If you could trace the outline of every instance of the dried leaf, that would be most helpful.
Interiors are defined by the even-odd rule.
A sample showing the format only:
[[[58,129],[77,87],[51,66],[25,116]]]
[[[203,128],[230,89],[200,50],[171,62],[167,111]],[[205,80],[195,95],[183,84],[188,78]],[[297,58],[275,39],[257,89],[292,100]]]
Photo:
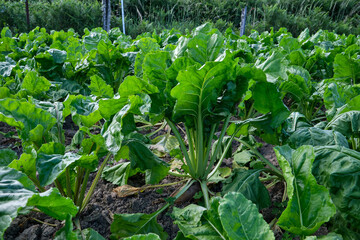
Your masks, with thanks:
[[[112,189],[114,190],[112,191],[116,193],[118,197],[125,197],[132,196],[138,194],[141,190],[141,188],[134,187],[129,185],[125,185]]]

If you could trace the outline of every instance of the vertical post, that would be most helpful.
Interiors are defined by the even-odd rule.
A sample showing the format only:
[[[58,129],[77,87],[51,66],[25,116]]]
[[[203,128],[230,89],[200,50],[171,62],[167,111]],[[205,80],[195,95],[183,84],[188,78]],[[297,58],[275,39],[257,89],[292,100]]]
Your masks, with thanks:
[[[121,0],[121,4],[122,18],[123,32],[123,34],[127,34],[125,32],[125,23],[124,8],[124,4],[123,0]]]
[[[244,6],[246,7],[242,10],[241,19],[240,34],[240,36],[243,36],[245,33],[246,20],[247,10],[247,6]]]
[[[26,0],[25,3],[26,17],[28,31],[30,31],[30,22],[29,9],[29,5],[28,0]]]
[[[104,30],[109,31],[110,29],[111,12],[111,1],[109,0],[102,0],[103,6],[103,26]]]

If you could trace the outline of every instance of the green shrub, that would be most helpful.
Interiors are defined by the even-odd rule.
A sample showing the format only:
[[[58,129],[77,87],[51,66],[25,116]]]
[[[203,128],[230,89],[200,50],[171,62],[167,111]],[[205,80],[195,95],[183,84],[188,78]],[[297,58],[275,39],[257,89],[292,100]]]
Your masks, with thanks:
[[[229,27],[234,29],[239,28],[241,20],[241,11],[247,4],[248,8],[246,34],[250,34],[252,29],[259,31],[269,31],[271,27],[277,30],[284,27],[296,37],[306,26],[312,34],[321,29],[332,31],[342,34],[360,34],[360,2],[356,0],[294,0],[290,1],[286,0],[191,0],[124,0],[126,33],[134,37],[144,32],[151,32],[166,29],[176,28],[185,33],[187,29],[191,29],[205,22],[211,22],[222,31]],[[29,0],[30,12],[30,29],[38,26],[56,30],[66,30],[70,28],[81,34],[84,28],[102,27],[102,19],[101,0]],[[0,0],[0,27],[8,26],[14,32],[23,32],[28,30],[26,22],[25,6],[24,1]],[[120,0],[112,0],[112,18],[111,27],[122,27]]]
[[[47,29],[58,30],[66,30],[73,28],[76,32],[83,33],[84,28],[90,28],[90,29],[101,26],[101,18],[102,14],[101,9],[101,5],[97,0],[85,1],[73,0],[51,1],[33,1],[29,0],[30,24],[30,29],[37,27],[35,26],[43,27]],[[14,1],[8,1],[0,0],[0,28],[7,26],[14,32],[24,32],[28,29],[26,21],[25,5],[24,2]]]

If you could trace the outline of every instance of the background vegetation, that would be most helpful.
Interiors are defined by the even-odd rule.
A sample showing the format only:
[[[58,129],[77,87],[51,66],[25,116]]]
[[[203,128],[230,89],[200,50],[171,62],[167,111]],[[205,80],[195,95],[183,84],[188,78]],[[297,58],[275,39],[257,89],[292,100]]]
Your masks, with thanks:
[[[134,37],[142,32],[175,28],[183,32],[207,21],[214,23],[216,28],[223,30],[230,26],[235,30],[239,28],[241,20],[241,9],[248,5],[248,11],[246,33],[250,33],[251,29],[266,31],[272,27],[276,30],[282,27],[287,28],[292,34],[297,35],[307,26],[312,34],[319,29],[323,29],[348,34],[360,34],[360,2],[356,0],[295,0],[291,1],[283,0],[250,0],[246,1],[236,0],[166,0],[124,0],[127,33]],[[70,28],[81,34],[85,28],[92,28],[102,26],[101,0],[29,0],[31,29],[37,26],[55,30],[66,30]],[[7,26],[14,32],[23,32],[28,31],[26,20],[24,0],[0,0],[0,28]],[[121,27],[121,11],[120,0],[112,0],[112,27]]]

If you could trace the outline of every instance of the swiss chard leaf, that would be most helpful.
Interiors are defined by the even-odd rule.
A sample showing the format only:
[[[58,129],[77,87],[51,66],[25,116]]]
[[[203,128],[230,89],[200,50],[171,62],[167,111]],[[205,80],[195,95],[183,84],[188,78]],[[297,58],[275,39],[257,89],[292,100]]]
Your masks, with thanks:
[[[359,134],[360,132],[360,111],[349,111],[344,113],[336,115],[326,126],[326,129],[332,129],[339,132],[348,137],[355,135],[355,136]]]
[[[126,158],[130,160],[131,164],[131,168],[134,169],[138,168],[143,171],[145,171],[146,175],[145,179],[147,184],[156,184],[165,177],[170,169],[169,165],[165,162],[160,159],[145,146],[140,140],[133,139],[123,141],[123,149],[128,149],[128,151],[123,151],[122,158]]]
[[[35,134],[34,130],[33,132],[30,132],[41,125],[41,131],[36,131],[36,139],[40,138],[48,132],[53,126],[56,122],[56,119],[49,113],[39,108],[36,108],[33,104],[13,99],[2,99],[0,102],[0,121],[7,123],[8,125],[16,127],[20,129],[20,137],[25,141],[31,140],[32,134]]]
[[[336,131],[332,130],[323,130],[315,127],[312,127],[308,128],[302,128],[293,133],[290,137],[289,140],[291,144],[295,149],[303,145],[321,146],[332,145],[338,145],[346,147],[350,147],[348,145],[347,139],[340,133]]]
[[[280,79],[287,79],[286,68],[286,64],[284,64],[284,55],[280,52],[276,52],[276,51],[272,53],[272,54],[267,60],[260,64],[256,64],[256,67],[262,69],[266,75],[267,77],[267,81],[273,83],[277,82]]]
[[[334,233],[330,233],[327,235],[318,237],[316,236],[309,236],[304,239],[307,240],[318,240],[316,239],[321,240],[343,240],[343,237],[341,235]]]
[[[215,239],[213,240],[228,239],[275,239],[272,232],[258,211],[257,207],[248,200],[240,193],[236,193],[232,192],[225,195],[223,199],[216,197],[212,198],[210,208],[208,211],[203,207],[191,204],[183,209],[174,208],[173,215],[175,222],[179,227],[184,238],[180,238],[181,235],[177,235],[179,239]]]
[[[111,239],[117,239],[131,236],[137,234],[143,234],[154,233],[158,235],[163,240],[167,239],[168,233],[164,232],[162,228],[156,221],[156,213],[150,214],[137,213],[135,214],[115,214],[113,223],[111,225],[111,233],[112,231]]]
[[[7,61],[1,62],[0,63],[0,76],[7,77],[9,77],[11,74],[14,67],[16,67],[16,62],[15,62],[10,58],[6,58]]]
[[[314,149],[310,146],[302,146],[296,150],[292,150],[289,146],[274,147],[276,155],[280,165],[283,170],[284,176],[288,186],[287,191],[289,199],[287,207],[281,215],[278,222],[279,226],[288,231],[300,235],[311,235],[324,223],[328,221],[335,214],[336,209],[330,198],[329,192],[324,186],[318,185],[315,178],[311,173],[312,165],[315,158]]]
[[[125,240],[161,240],[159,236],[155,234],[151,233],[147,234],[142,234],[136,235],[126,238],[122,239]]]
[[[98,97],[111,98],[114,96],[114,91],[112,87],[106,84],[106,83],[102,78],[97,75],[95,75],[90,78],[91,79],[91,83],[89,87],[91,91],[91,95],[92,94]]]
[[[274,84],[267,82],[257,82],[253,90],[254,108],[261,113],[264,114],[271,112],[272,116],[273,116],[271,122],[271,127],[276,128],[288,117],[290,113],[289,111],[282,101],[280,93]]]
[[[91,98],[80,95],[74,96],[76,95],[69,95],[64,102],[63,119],[65,119],[70,113],[72,116],[72,118],[75,124],[76,123],[79,127],[83,125],[87,127],[91,127],[92,126],[97,122],[102,119],[102,117],[99,110],[99,106],[98,102],[93,101]]]
[[[299,103],[303,100],[309,100],[306,98],[309,98],[311,94],[311,87],[308,86],[308,84],[305,79],[300,76],[292,74],[290,74],[287,80],[282,82],[280,86],[280,89],[283,95],[288,94],[290,94],[295,101]]]
[[[159,93],[152,95],[150,95],[155,106],[152,106],[152,112],[159,114],[163,113],[169,105],[173,106],[173,100],[170,95],[170,90],[176,85],[176,81],[170,79],[168,75],[167,70],[171,64],[171,60],[170,53],[165,51],[160,51],[156,52],[147,54],[144,60],[143,67],[143,79],[152,85],[157,86]],[[157,109],[158,111],[154,110]]]
[[[222,225],[228,236],[228,239],[234,240],[237,239],[275,239],[274,235],[269,226],[265,221],[262,216],[258,211],[257,207],[249,200],[244,197],[241,193],[236,193],[232,192],[225,195],[223,200],[221,201],[218,209],[220,218]]]
[[[17,159],[17,153],[10,149],[0,149],[0,166],[8,166],[8,164],[12,162],[15,159]]]
[[[98,160],[96,155],[86,155],[82,156],[74,153],[69,152],[63,155],[59,154],[49,154],[39,153],[37,157],[36,164],[36,168],[39,175],[39,179],[41,186],[45,186],[51,184],[60,174],[64,172],[67,167],[74,163],[76,165],[80,165],[83,167],[94,169],[97,165],[97,160]]]
[[[130,164],[130,162],[124,162],[126,163],[121,163],[111,167],[105,168],[102,174],[102,177],[106,180],[116,185],[123,186],[121,185],[126,185],[128,179],[132,174],[134,171],[136,174],[136,169],[135,171],[131,169]]]
[[[123,106],[121,110],[113,117],[111,122],[108,126],[104,126],[102,130],[102,135],[105,140],[105,144],[108,150],[116,156],[120,149],[121,149],[122,143],[126,135],[136,130],[133,114],[141,113],[139,108],[143,102],[139,96],[131,96],[128,101],[129,103]]]
[[[0,237],[2,237],[6,228],[10,226],[11,222],[17,215],[19,210],[27,205],[28,199],[32,197],[35,193],[35,187],[31,181],[26,177],[26,175],[13,169],[6,167],[0,167],[0,224]]]
[[[30,93],[29,94],[34,96],[47,91],[50,89],[51,84],[45,77],[39,76],[39,74],[37,72],[33,71],[29,71],[26,75],[22,83],[21,88],[26,90]]]
[[[10,167],[26,174],[30,179],[35,180],[36,178],[36,155],[32,154],[23,153],[18,160],[16,159],[15,159],[7,166]]]
[[[222,107],[221,101],[218,100],[223,90],[227,83],[231,84],[232,80],[235,87],[236,83],[234,74],[236,62],[208,62],[200,69],[196,69],[195,67],[191,67],[184,71],[180,71],[177,79],[180,83],[172,89],[171,94],[177,100],[174,108],[173,117],[177,123],[177,121],[183,121],[189,126],[194,126],[197,118],[204,122],[206,118],[213,118],[217,116],[224,118],[229,114],[236,103],[233,100],[233,106],[228,106],[231,108],[226,108],[227,106]],[[230,90],[236,91],[236,87],[235,88]]]
[[[270,206],[270,197],[268,192],[264,185],[260,182],[259,177],[260,173],[262,169],[247,170],[239,169],[235,169],[230,177],[224,182],[222,194],[226,195],[224,194],[231,192],[239,192],[243,194],[247,199],[252,201],[260,209],[262,209]]]
[[[42,193],[36,194],[29,199],[27,205],[30,206],[36,206],[40,210],[50,216],[57,219],[61,220],[65,220],[68,214],[74,217],[78,213],[78,208],[74,204],[74,203],[70,198],[66,198],[62,196],[59,192],[59,190],[55,188]]]
[[[360,220],[360,211],[359,207],[360,201],[358,197],[357,197],[360,193],[360,153],[342,146],[323,146],[315,148],[316,157],[313,168],[313,173],[318,181],[329,189],[333,201],[337,208],[346,219],[349,216],[354,218]]]
[[[134,66],[135,75],[142,77],[142,67],[145,56],[149,53],[160,49],[160,47],[156,41],[155,39],[149,38],[141,38],[138,43],[138,46],[140,49],[139,53],[137,54]]]
[[[218,232],[216,226],[212,226],[210,221],[207,219],[205,217],[206,208],[192,204],[182,209],[174,208],[172,215],[175,220],[174,223],[177,224],[182,234],[184,235],[185,239],[211,239],[218,240],[222,239],[224,233],[222,231]],[[218,216],[218,211],[216,207],[214,210]],[[220,224],[220,229],[222,230],[221,222]]]
[[[345,55],[339,54],[335,56],[334,65],[334,78],[336,78],[342,80],[350,80],[354,84],[359,83],[360,79],[360,62],[349,57]]]
[[[199,33],[189,40],[187,47],[187,55],[194,60],[202,65],[209,61],[215,61],[221,52],[223,51],[224,39],[222,35],[217,33],[211,34],[209,34]]]
[[[351,99],[356,96],[358,96],[359,92],[355,90],[356,89],[352,86],[341,86],[335,83],[331,82],[327,86],[323,94],[323,98],[326,109],[327,119],[330,120],[334,117],[338,108],[342,107]]]

